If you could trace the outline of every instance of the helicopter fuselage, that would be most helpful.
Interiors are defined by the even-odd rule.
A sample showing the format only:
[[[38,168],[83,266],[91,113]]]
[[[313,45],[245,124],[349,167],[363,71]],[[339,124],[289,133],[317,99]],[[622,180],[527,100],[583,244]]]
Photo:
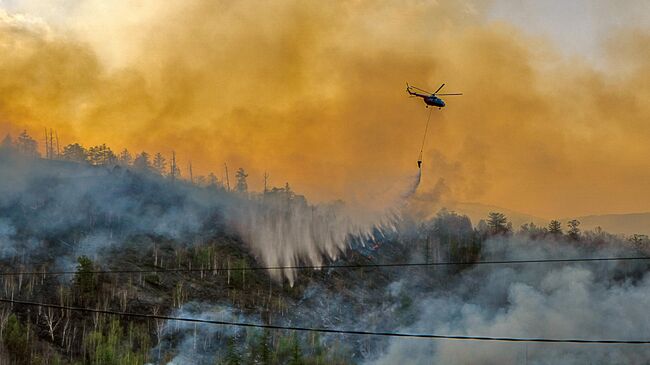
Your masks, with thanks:
[[[430,96],[423,97],[424,102],[429,106],[433,106],[436,107],[441,108],[445,106],[445,102],[441,99],[437,97],[434,95],[428,95]]]

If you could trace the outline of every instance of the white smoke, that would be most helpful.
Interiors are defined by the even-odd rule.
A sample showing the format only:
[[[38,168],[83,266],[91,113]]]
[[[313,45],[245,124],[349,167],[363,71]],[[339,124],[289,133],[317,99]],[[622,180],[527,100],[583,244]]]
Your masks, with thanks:
[[[214,357],[225,351],[226,340],[230,337],[245,337],[248,331],[240,327],[170,320],[158,323],[160,334],[159,343],[150,351],[155,357],[171,349],[176,355],[166,365],[214,363]],[[212,304],[191,302],[186,304],[181,308],[174,311],[171,316],[181,318],[186,318],[199,320],[256,323],[260,323],[259,318],[237,314],[230,308]]]
[[[582,339],[650,340],[650,316],[646,315],[650,304],[650,274],[640,274],[638,264],[622,263],[572,263],[568,264],[535,264],[500,266],[480,265],[463,274],[448,287],[425,295],[412,294],[416,296],[418,316],[415,323],[398,329],[403,332],[502,337]],[[645,364],[650,356],[649,346],[629,345],[529,344],[446,340],[434,341],[395,340],[391,341],[384,355],[370,363],[379,364],[393,364],[407,361],[413,364],[506,364],[517,363],[540,364],[608,364],[612,363]],[[504,258],[557,258],[614,256],[623,252],[623,248],[607,247],[602,249],[567,247],[569,244],[542,240],[532,241],[512,238],[487,242],[486,251],[500,254],[507,253]]]
[[[4,258],[9,257],[16,255],[16,251],[15,247],[13,243],[13,236],[15,235],[16,231],[15,227],[6,219],[0,217],[0,258]]]

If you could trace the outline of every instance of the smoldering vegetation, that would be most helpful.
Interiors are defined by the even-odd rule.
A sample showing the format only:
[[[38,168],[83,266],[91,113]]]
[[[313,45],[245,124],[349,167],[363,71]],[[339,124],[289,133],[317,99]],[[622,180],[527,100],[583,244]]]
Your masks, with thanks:
[[[396,282],[400,295],[408,295],[414,302],[412,321],[403,323],[397,327],[401,332],[497,337],[584,339],[648,340],[648,318],[643,309],[650,304],[650,279],[648,262],[614,262],[547,264],[478,265],[451,277],[445,286],[423,293],[417,290],[423,285],[409,277]],[[516,343],[444,341],[411,341],[396,339],[391,341],[381,356],[367,363],[392,364],[407,358],[414,363],[481,364],[516,364],[521,363],[544,364],[605,364],[616,363],[645,364],[650,353],[648,346],[622,345],[529,344]],[[648,254],[647,243],[642,251],[627,242],[602,234],[585,236],[578,242],[568,242],[551,237],[532,238],[526,234],[490,238],[483,244],[481,257],[502,260],[613,257],[627,257]]]
[[[84,255],[96,260],[100,259],[104,253],[119,249],[123,244],[135,242],[153,247],[155,241],[170,241],[185,247],[218,237],[225,237],[248,246],[259,264],[269,266],[294,266],[299,263],[320,264],[337,257],[346,247],[350,235],[365,237],[372,235],[372,223],[347,215],[343,203],[311,205],[304,197],[293,192],[288,185],[259,194],[249,193],[245,190],[229,191],[218,183],[200,185],[160,174],[154,170],[115,163],[96,166],[66,161],[34,159],[6,149],[0,152],[0,237],[3,241],[1,258],[23,266],[34,267],[55,261],[57,266],[47,265],[51,269],[72,268],[77,257]],[[293,271],[274,271],[276,279],[286,278],[293,281]]]
[[[200,189],[194,189],[181,182],[172,184],[152,175],[134,172],[117,166],[111,168],[88,166],[72,162],[29,159],[6,153],[0,156],[2,176],[0,187],[2,193],[0,207],[5,228],[10,230],[10,235],[4,234],[5,259],[19,260],[20,264],[33,265],[70,254],[74,261],[80,254],[98,258],[104,250],[141,236],[156,237],[190,243],[198,237],[199,233],[225,232],[223,212],[223,206],[233,203],[234,198],[218,193],[210,194]]]
[[[469,218],[443,209],[431,218],[422,219],[423,196],[413,197],[419,175],[412,178],[394,195],[402,199],[393,212],[357,218],[342,202],[314,205],[287,186],[256,193],[229,190],[218,184],[200,184],[117,163],[103,166],[30,157],[4,149],[0,156],[0,237],[2,241],[0,262],[4,272],[70,270],[75,274],[62,276],[32,275],[2,276],[2,297],[128,312],[273,325],[367,331],[510,337],[647,340],[650,275],[647,261],[620,261],[478,265],[478,261],[648,256],[650,244],[646,236],[615,236],[599,230],[582,232],[576,220],[567,228],[556,222],[545,228],[529,224],[514,229],[502,214],[494,213],[473,225]],[[619,363],[642,364],[650,354],[645,346],[613,345],[520,344],[392,339],[380,337],[253,329],[152,319],[148,320],[25,307],[2,305],[0,309],[0,355],[9,363],[76,364],[205,364],[224,363],[303,364],[482,363]],[[297,263],[357,265],[346,269],[296,270],[246,270],[257,266],[290,266]],[[367,268],[367,263],[454,262],[461,264],[443,266]],[[96,273],[108,269],[144,269],[164,271],[128,274]],[[199,269],[194,272],[169,272],[164,269]]]
[[[548,232],[547,228],[528,225],[517,230],[485,222],[475,229],[467,217],[443,210],[434,219],[416,224],[405,217],[395,230],[368,248],[357,247],[357,252],[374,262],[468,262],[464,265],[420,268],[337,270],[330,269],[310,279],[286,308],[269,321],[277,325],[387,332],[522,338],[647,340],[649,322],[644,310],[650,302],[648,261],[630,261],[473,265],[475,261],[505,260],[593,258],[648,256],[650,242],[629,240],[602,232]],[[179,351],[174,364],[187,363],[206,364],[215,359],[227,364],[232,358],[265,363],[291,363],[291,341],[299,341],[306,363],[343,363],[392,364],[405,361],[416,364],[443,363],[454,364],[477,363],[483,364],[522,363],[545,364],[568,363],[619,363],[644,364],[650,353],[645,345],[596,345],[478,342],[443,340],[384,339],[379,337],[347,335],[318,335],[318,345],[314,347],[313,333],[241,331],[227,335],[224,328],[204,326],[199,330],[190,326],[179,330],[171,321],[168,336],[177,341],[175,349]],[[221,312],[191,304],[190,318],[216,317]],[[266,360],[260,360],[260,347],[274,349]],[[249,323],[260,323],[260,318],[238,318]]]

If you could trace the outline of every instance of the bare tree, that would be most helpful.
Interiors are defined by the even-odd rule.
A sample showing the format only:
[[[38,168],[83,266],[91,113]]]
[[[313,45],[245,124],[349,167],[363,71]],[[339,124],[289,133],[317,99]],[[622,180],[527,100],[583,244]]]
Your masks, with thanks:
[[[160,346],[164,332],[165,328],[165,321],[161,319],[155,319],[155,324],[154,329],[156,337],[157,345],[159,353],[158,354],[158,358],[160,358],[161,354],[161,346]],[[153,308],[153,315],[157,317],[160,313],[160,309],[161,309],[158,305],[154,305]]]
[[[0,344],[3,340],[3,332],[9,317],[11,315],[11,311],[8,305],[4,304],[0,306]]]
[[[63,313],[60,312],[51,307],[48,307],[43,314],[44,321],[47,328],[52,342],[54,342],[55,338],[55,332],[57,328],[61,322],[64,316]]]
[[[172,181],[178,178],[180,178],[181,174],[180,170],[177,165],[175,152],[173,150],[172,152],[172,157],[170,163],[170,173],[169,175],[172,180]]]
[[[231,191],[230,190],[229,176],[228,167],[226,163],[224,163],[225,173],[225,178],[227,191]]]
[[[49,142],[48,131],[46,127],[45,129],[45,140],[44,138],[45,144],[45,157],[46,159],[50,159],[52,158],[51,151],[52,153],[52,149]]]
[[[56,155],[58,159],[60,154],[59,143],[58,132],[56,131],[55,130],[56,144]]]
[[[269,176],[268,172],[265,172],[264,175],[264,188],[263,192],[266,193],[268,192],[268,182]]]

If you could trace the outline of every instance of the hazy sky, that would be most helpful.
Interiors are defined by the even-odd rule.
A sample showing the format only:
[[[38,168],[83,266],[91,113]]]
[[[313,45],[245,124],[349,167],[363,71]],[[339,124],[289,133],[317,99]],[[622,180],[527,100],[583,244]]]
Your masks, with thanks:
[[[491,0],[470,2],[485,8],[488,21],[504,21],[514,25],[529,33],[546,37],[567,55],[578,55],[586,57],[592,62],[601,64],[603,41],[610,39],[612,33],[621,29],[634,27],[646,30],[650,29],[650,2],[643,0],[628,0],[624,2],[611,0],[548,0],[544,1],[530,0]],[[135,25],[154,14],[147,14],[156,5],[155,1],[146,0],[138,1],[128,1],[122,0],[107,2],[92,0],[52,0],[48,1],[30,0],[0,0],[0,6],[11,12],[23,13],[40,18],[51,24],[69,27],[71,21],[85,23],[85,28],[94,26],[98,29],[115,22],[111,17],[116,9],[120,9],[121,22],[130,22]],[[94,45],[103,51],[107,57],[120,58],[119,51],[110,40],[102,39],[101,43]]]
[[[509,22],[528,32],[547,37],[561,50],[568,55],[576,54],[587,57],[590,61],[601,65],[604,54],[602,48],[604,42],[614,39],[617,31],[627,28],[639,28],[647,31],[650,27],[650,2],[643,0],[616,1],[612,0],[548,0],[544,1],[526,0],[494,0],[488,11],[490,19],[501,20]]]
[[[446,91],[463,91],[465,96],[449,99],[446,110],[434,110],[426,151],[420,199],[483,202],[546,217],[650,210],[650,104],[650,10],[648,1],[393,1],[307,2],[285,1],[140,1],[0,0],[0,65],[0,133],[16,133],[24,127],[38,137],[44,127],[56,128],[63,142],[106,143],[116,150],[176,152],[185,166],[191,158],[195,171],[222,174],[223,162],[249,170],[252,188],[260,188],[264,171],[269,171],[274,186],[288,181],[311,198],[371,202],[415,173],[417,155],[428,111],[420,101],[405,97],[404,82],[432,89],[446,81]]]

